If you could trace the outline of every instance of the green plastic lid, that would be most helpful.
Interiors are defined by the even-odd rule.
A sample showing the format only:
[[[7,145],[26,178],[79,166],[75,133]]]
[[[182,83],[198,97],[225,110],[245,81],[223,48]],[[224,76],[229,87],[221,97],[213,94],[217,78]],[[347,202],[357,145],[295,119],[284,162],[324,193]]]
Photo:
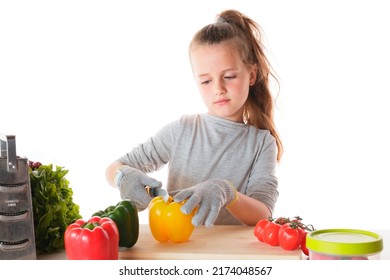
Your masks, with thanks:
[[[383,248],[383,241],[381,236],[375,233],[363,230],[349,229],[326,229],[324,230],[319,230],[313,231],[307,234],[306,245],[308,249],[321,253],[336,255],[358,255],[375,254],[381,252]]]

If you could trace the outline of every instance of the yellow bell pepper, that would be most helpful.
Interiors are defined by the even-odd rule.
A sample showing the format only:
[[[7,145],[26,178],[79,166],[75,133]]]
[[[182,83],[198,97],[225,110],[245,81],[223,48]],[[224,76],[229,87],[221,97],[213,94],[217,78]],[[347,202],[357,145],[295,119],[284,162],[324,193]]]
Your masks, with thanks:
[[[185,214],[181,212],[180,208],[184,202],[173,202],[173,198],[170,196],[166,202],[165,202],[163,197],[159,196],[154,198],[149,205],[149,224],[151,232],[153,236],[157,241],[162,242],[166,242],[171,241],[177,243],[187,241],[191,235],[194,229],[194,227],[191,222],[191,220],[195,213],[196,209],[190,214]]]

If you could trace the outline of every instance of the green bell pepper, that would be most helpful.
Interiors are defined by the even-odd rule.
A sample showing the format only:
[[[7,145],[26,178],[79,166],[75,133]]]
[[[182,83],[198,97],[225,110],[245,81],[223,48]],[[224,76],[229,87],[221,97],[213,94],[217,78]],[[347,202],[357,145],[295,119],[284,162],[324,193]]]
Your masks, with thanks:
[[[132,201],[128,200],[123,200],[116,205],[107,207],[104,211],[102,210],[94,213],[92,216],[107,217],[111,219],[116,223],[119,233],[119,247],[125,247],[129,248],[133,247],[136,243],[138,239],[139,235],[139,224],[138,213],[137,209],[135,205]]]

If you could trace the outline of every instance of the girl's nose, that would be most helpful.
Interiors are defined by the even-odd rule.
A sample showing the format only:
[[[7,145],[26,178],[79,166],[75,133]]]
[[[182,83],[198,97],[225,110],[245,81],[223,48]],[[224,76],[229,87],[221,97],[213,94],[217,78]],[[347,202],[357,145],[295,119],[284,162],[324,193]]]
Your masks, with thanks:
[[[216,82],[215,83],[214,93],[217,97],[217,95],[222,95],[226,93],[226,90],[222,82],[220,81]]]

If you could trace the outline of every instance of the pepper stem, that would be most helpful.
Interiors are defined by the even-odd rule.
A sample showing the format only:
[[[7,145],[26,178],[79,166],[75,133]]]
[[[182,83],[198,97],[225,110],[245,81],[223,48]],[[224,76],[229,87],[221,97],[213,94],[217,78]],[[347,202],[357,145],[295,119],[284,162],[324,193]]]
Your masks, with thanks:
[[[99,226],[99,223],[93,222],[89,222],[85,224],[81,227],[86,228],[92,230],[96,227]]]

